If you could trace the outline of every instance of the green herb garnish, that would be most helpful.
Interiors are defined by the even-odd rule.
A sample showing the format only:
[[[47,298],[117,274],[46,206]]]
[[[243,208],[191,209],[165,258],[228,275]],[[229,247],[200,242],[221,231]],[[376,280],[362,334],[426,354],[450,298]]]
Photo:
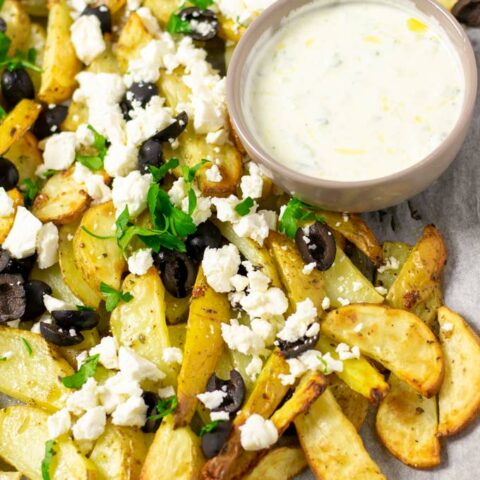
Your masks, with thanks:
[[[50,473],[50,468],[53,457],[55,454],[55,450],[54,450],[56,443],[54,440],[48,440],[45,444],[45,451],[44,456],[42,460],[41,466],[42,480],[51,480]]]
[[[20,187],[24,195],[24,200],[27,207],[32,205],[35,198],[39,192],[41,188],[41,181],[35,181],[29,178],[25,178]]]
[[[193,32],[188,21],[181,19],[178,13],[172,13],[168,20],[166,28],[168,32],[172,34],[179,33],[187,34]]]
[[[5,109],[1,106],[0,107],[0,119],[4,119],[7,115],[7,113]]]
[[[88,125],[88,129],[93,132],[94,139],[93,146],[96,151],[96,155],[77,155],[76,160],[83,165],[93,171],[97,171],[103,168],[104,163],[104,159],[106,155],[107,151],[107,138],[100,134],[90,125]]]
[[[81,228],[84,232],[93,237],[102,240],[114,239],[117,237],[115,236],[104,236],[98,235],[93,232],[84,226],[81,226]]]
[[[148,416],[148,420],[157,420],[161,419],[165,417],[171,413],[174,412],[178,405],[178,400],[176,396],[174,396],[164,399],[159,400],[156,407],[157,414],[152,416]]]
[[[27,52],[23,52],[17,49],[13,56],[7,56],[11,45],[11,40],[4,32],[0,32],[0,67],[3,67],[10,71],[12,71],[21,68],[25,68],[39,72],[43,70],[35,64],[37,55],[36,49],[30,48]]]
[[[98,363],[100,356],[99,354],[87,357],[87,358],[76,373],[72,375],[65,377],[61,379],[64,386],[71,389],[77,389],[81,388],[84,383],[91,377],[96,373]]]
[[[290,199],[282,216],[279,222],[279,231],[285,234],[292,239],[295,237],[297,230],[301,227],[304,222],[315,220],[321,222],[325,222],[324,217],[314,212],[313,207],[295,198]]]
[[[203,426],[202,427],[199,432],[199,436],[201,437],[205,435],[207,433],[209,433],[215,430],[217,427],[220,421],[216,420],[208,423]]]
[[[244,216],[248,214],[253,206],[254,206],[254,201],[251,197],[247,197],[235,207],[235,211],[241,216]]]
[[[200,9],[204,10],[206,9],[214,3],[214,0],[189,0],[189,2]]]
[[[105,300],[106,304],[106,308],[107,312],[112,312],[119,302],[123,301],[127,303],[131,301],[134,297],[129,293],[116,290],[108,285],[102,282],[100,285],[100,291]]]
[[[197,199],[196,194],[193,187],[193,182],[195,177],[198,172],[206,163],[210,163],[210,161],[206,159],[202,159],[201,161],[192,167],[189,167],[185,165],[182,166],[182,175],[186,184],[187,188],[187,194],[189,202],[188,205],[188,212],[191,216],[196,207],[197,203]]]
[[[30,357],[31,356],[33,355],[33,350],[31,346],[27,340],[23,337],[21,337],[21,340],[22,344]]]
[[[83,305],[76,305],[77,310],[80,311],[95,311],[95,309],[91,307]]]
[[[160,182],[165,176],[169,171],[179,166],[179,160],[176,158],[172,158],[159,167],[149,166],[149,170],[153,177],[156,182]]]

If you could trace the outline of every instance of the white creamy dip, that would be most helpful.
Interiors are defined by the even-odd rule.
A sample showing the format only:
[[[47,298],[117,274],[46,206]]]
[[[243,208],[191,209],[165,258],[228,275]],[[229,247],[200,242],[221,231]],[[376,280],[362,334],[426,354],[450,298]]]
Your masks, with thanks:
[[[243,100],[247,121],[261,145],[278,161],[296,171],[319,178],[344,181],[378,178],[404,169],[416,163],[433,151],[452,130],[459,117],[464,97],[464,77],[459,58],[448,36],[434,19],[425,15],[409,2],[400,0],[318,1],[294,12],[275,33],[263,41],[251,59]]]

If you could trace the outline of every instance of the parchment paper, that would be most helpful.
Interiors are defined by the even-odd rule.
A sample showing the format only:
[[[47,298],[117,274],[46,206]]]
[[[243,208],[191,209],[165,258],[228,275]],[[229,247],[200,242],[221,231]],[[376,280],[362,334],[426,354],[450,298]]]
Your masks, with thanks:
[[[409,209],[407,202],[388,210],[381,222],[379,213],[366,214],[365,218],[378,235],[380,240],[401,240],[413,244],[419,236],[424,225],[430,223],[437,225],[444,235],[449,249],[449,258],[444,279],[445,303],[466,318],[478,333],[480,329],[480,101],[478,97],[473,125],[459,156],[445,174],[426,191],[411,200]],[[442,450],[442,465],[431,471],[418,471],[405,466],[390,455],[377,439],[374,429],[374,415],[371,411],[368,420],[363,427],[361,433],[367,449],[389,480],[480,480],[480,423],[478,419],[463,433],[444,442]],[[480,65],[480,29],[470,29],[469,34],[476,53],[477,65]],[[314,478],[311,473],[304,473],[297,480],[310,480]],[[421,220],[412,219],[411,210],[416,210]]]

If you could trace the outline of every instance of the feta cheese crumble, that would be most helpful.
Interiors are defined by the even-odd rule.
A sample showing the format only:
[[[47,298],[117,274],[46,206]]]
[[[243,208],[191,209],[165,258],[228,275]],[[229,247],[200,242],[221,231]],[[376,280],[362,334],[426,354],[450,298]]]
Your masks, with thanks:
[[[97,439],[104,431],[106,424],[106,414],[105,409],[101,406],[96,406],[88,411],[76,421],[72,429],[73,436],[77,441],[88,440],[92,441]]]
[[[197,395],[197,398],[202,402],[204,406],[210,410],[216,409],[221,405],[223,401],[227,396],[228,394],[222,390],[215,390],[210,392],[205,392]]]
[[[218,249],[207,248],[205,251],[202,263],[203,269],[208,283],[216,292],[225,293],[231,291],[232,287],[231,286],[230,280],[237,272],[241,262],[240,255],[237,247],[231,243]]]
[[[127,260],[128,268],[130,272],[136,275],[144,275],[153,265],[152,249],[148,248],[140,249],[134,252]]]
[[[0,187],[0,217],[3,217],[11,215],[14,211],[14,203],[12,199],[3,187]]]
[[[268,448],[277,442],[279,437],[277,429],[271,420],[267,420],[257,414],[252,414],[240,428],[241,436],[241,444],[243,449],[247,451],[255,451]]]
[[[105,51],[106,45],[102,34],[100,21],[95,15],[82,15],[74,22],[70,28],[71,36],[71,40],[78,58],[84,63],[88,65],[99,55]]]
[[[41,171],[50,170],[65,170],[74,162],[76,153],[76,135],[72,132],[63,132],[50,136],[46,141],[43,156],[44,164],[39,167]]]
[[[286,321],[284,326],[276,336],[280,339],[290,343],[294,343],[309,334],[310,337],[318,334],[319,330],[319,323],[314,323],[317,317],[318,313],[316,308],[311,300],[308,297],[307,299],[297,304],[296,312],[289,316]],[[311,328],[312,326],[316,326],[316,328]]]
[[[167,363],[174,363],[181,364],[183,360],[183,355],[182,350],[176,347],[168,347],[163,350],[162,355],[162,359]]]
[[[70,431],[71,425],[71,419],[69,411],[66,409],[62,409],[57,412],[49,416],[47,420],[47,425],[49,433],[49,438],[54,439]]]
[[[28,257],[34,254],[37,246],[37,237],[42,227],[42,223],[24,207],[20,206],[17,209],[13,225],[8,235],[3,244],[3,248],[9,251],[13,258],[20,259]]]
[[[58,256],[59,234],[57,226],[51,222],[50,222],[43,225],[39,231],[37,238],[37,254],[38,252],[37,262],[40,269],[46,269],[54,265],[58,260]]]
[[[125,177],[116,177],[113,182],[112,197],[113,203],[116,209],[117,217],[124,211],[125,207],[128,207],[130,218],[135,218],[146,208],[147,202],[147,196],[152,180],[151,174],[142,175],[139,171],[133,171]]]

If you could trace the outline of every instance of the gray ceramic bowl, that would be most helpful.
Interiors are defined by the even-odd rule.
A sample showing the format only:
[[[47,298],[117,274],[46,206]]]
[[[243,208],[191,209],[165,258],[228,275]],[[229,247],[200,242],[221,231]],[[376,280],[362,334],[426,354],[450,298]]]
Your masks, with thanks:
[[[465,31],[452,15],[432,0],[412,0],[418,9],[437,20],[449,36],[460,57],[465,79],[465,96],[461,114],[456,125],[441,145],[429,155],[405,170],[386,176],[370,180],[354,181],[337,181],[314,178],[295,171],[278,162],[260,146],[247,125],[242,107],[242,101],[249,64],[248,60],[261,36],[270,29],[276,30],[280,25],[281,21],[290,11],[309,3],[314,0],[279,0],[254,21],[236,47],[229,68],[227,78],[227,103],[232,125],[250,157],[262,166],[263,170],[283,189],[309,203],[336,211],[361,212],[381,209],[400,203],[425,189],[444,172],[457,155],[463,143],[471,122],[475,103],[477,87],[477,68],[473,50]],[[327,5],[335,0],[323,0]]]

